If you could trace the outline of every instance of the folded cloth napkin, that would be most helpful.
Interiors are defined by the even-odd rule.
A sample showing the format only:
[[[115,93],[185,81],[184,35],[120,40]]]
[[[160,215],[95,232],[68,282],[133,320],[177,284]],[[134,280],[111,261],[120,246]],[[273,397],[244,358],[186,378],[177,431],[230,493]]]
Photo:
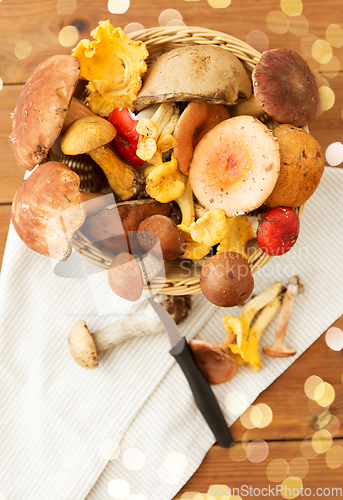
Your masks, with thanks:
[[[55,276],[49,260],[33,253],[24,246],[11,228],[4,257],[0,292],[1,322],[0,385],[1,395],[0,426],[2,438],[0,442],[0,491],[5,500],[86,499],[170,500],[197,468],[214,441],[213,436],[196,407],[184,376],[169,354],[168,340],[164,334],[129,341],[106,353],[96,371],[87,371],[77,366],[69,355],[66,340],[67,332],[74,321],[83,318],[92,330],[115,321],[114,315],[123,315],[122,304],[105,307],[107,292],[100,291],[101,272],[97,277],[69,280]],[[296,245],[288,254],[276,258],[255,274],[255,294],[260,292],[276,280],[286,284],[291,275],[297,274],[305,287],[305,293],[297,298],[287,333],[288,344],[297,349],[297,357],[275,360],[261,354],[263,368],[256,373],[243,365],[233,381],[213,388],[230,426],[267,386],[285,370],[342,312],[341,297],[343,292],[341,251],[343,238],[341,230],[343,206],[340,194],[343,172],[338,169],[327,168],[319,188],[307,204],[301,222],[300,236]],[[200,338],[218,343],[224,333],[220,317],[229,310],[217,308],[201,297],[196,297],[193,311],[180,328],[189,340],[197,333]],[[273,321],[261,339],[261,346],[272,343],[275,325]],[[241,308],[232,308],[229,313],[237,315]],[[142,303],[135,314],[142,314]]]

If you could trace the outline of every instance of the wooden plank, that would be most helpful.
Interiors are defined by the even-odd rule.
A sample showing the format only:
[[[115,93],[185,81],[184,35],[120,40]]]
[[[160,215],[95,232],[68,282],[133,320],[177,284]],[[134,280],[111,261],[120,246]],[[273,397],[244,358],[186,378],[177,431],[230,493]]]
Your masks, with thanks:
[[[276,496],[276,485],[281,485],[285,476],[302,477],[303,492],[297,498],[309,497],[316,498],[324,497],[332,499],[343,497],[342,466],[334,469],[328,467],[327,463],[331,464],[330,455],[332,451],[327,455],[323,452],[310,459],[306,459],[302,454],[302,441],[292,441],[288,442],[268,442],[268,457],[259,463],[253,463],[246,458],[246,453],[239,443],[231,452],[216,445],[209,451],[200,467],[173,500],[211,500],[225,500],[230,498],[234,500],[263,498],[282,497],[280,491]],[[237,489],[231,492],[233,496],[224,495],[226,488],[218,490],[218,496],[214,494],[215,490],[214,486],[209,490],[211,485],[221,485]],[[343,451],[343,440],[334,440],[332,446],[336,446],[338,453]],[[311,448],[308,441],[307,451]],[[295,498],[293,495],[285,498]],[[238,456],[243,460],[237,461]],[[281,479],[277,480],[276,473]],[[207,496],[208,491],[212,492]],[[236,460],[231,457],[236,456]]]
[[[124,27],[130,23],[138,22],[147,27],[159,26],[159,15],[168,7],[165,1],[159,0],[149,3],[148,9],[144,0],[131,0],[129,9],[123,14],[111,14],[107,8],[108,2],[95,2],[88,0],[81,2],[67,2],[67,0],[31,0],[25,3],[18,0],[8,2],[2,2],[0,6],[1,25],[0,42],[3,49],[2,60],[1,77],[4,83],[21,83],[25,81],[39,62],[50,55],[57,53],[70,53],[71,47],[61,47],[58,38],[59,32],[64,26],[73,25],[79,30],[79,38],[89,38],[90,32],[100,20],[110,19],[113,25]],[[173,0],[172,8],[180,13],[186,25],[201,26],[238,35],[244,38],[252,31],[262,31],[268,36],[269,48],[285,47],[300,51],[302,37],[292,33],[288,30],[280,35],[271,31],[266,19],[269,13],[275,11],[281,12],[279,0],[266,0],[262,2],[251,0],[233,2],[226,8],[212,8],[206,0],[196,1]],[[312,0],[304,3],[303,16],[308,20],[309,26],[308,32],[325,40],[325,30],[330,23],[343,24],[343,9],[338,8],[337,0],[329,0],[322,2]],[[18,59],[14,56],[16,44],[23,41],[29,42],[32,52],[18,64]],[[343,68],[343,52],[337,48],[332,51]],[[313,69],[318,69],[320,65],[310,58],[310,64]]]
[[[10,221],[11,211],[11,205],[0,205],[0,270],[1,268],[3,257],[3,255],[5,248],[7,236]]]
[[[22,87],[22,85],[6,85],[0,92],[0,149],[1,153],[0,158],[0,176],[1,180],[0,185],[0,203],[11,203],[15,193],[23,179],[24,175],[24,170],[17,163],[14,155],[10,138],[12,126],[11,114],[14,109],[16,101]]]

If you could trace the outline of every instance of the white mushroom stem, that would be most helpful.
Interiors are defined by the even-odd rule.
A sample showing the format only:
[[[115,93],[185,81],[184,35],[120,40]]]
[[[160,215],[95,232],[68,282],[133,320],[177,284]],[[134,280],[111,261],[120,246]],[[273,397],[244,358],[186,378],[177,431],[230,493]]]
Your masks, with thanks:
[[[246,115],[254,116],[258,118],[262,117],[265,113],[265,112],[256,99],[254,93],[250,98],[250,99],[242,101],[239,103],[229,108],[230,116],[233,117],[233,116]]]
[[[136,338],[159,333],[162,333],[164,330],[162,325],[153,309],[147,308],[144,313],[138,314],[131,314],[113,324],[107,326],[91,334],[98,352],[105,351],[119,344],[127,341]]]
[[[293,276],[290,280],[282,301],[281,311],[277,321],[275,333],[274,346],[267,346],[263,348],[263,352],[269,356],[278,357],[288,357],[296,354],[296,350],[293,348],[287,347],[284,342],[287,328],[293,307],[297,295],[298,295],[300,287],[298,276]]]
[[[144,284],[147,285],[153,281],[153,280],[158,274],[164,266],[164,262],[163,258],[162,251],[161,252],[160,257],[156,257],[149,251],[141,260],[137,260],[138,266],[140,267],[142,274]],[[155,249],[158,253],[159,248]]]

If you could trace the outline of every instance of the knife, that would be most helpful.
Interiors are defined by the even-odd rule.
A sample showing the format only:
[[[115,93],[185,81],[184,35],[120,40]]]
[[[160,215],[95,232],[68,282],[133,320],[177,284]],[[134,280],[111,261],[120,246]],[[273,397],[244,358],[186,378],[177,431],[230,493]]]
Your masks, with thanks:
[[[150,297],[147,297],[148,301],[154,309],[168,335],[172,347],[170,353],[178,363],[185,375],[192,391],[195,401],[199,409],[213,433],[218,444],[226,449],[232,444],[233,440],[229,429],[217,400],[210,386],[195,360],[191,349],[185,337],[181,336],[179,330],[174,321],[167,311]]]

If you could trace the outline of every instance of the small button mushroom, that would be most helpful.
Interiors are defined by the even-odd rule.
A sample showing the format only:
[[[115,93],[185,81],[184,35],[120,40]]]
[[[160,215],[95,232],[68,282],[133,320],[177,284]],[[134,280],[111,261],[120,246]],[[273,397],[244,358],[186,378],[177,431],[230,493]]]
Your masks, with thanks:
[[[230,116],[227,110],[223,105],[217,104],[212,104],[208,102],[190,102],[182,113],[175,128],[174,136],[177,141],[177,145],[174,149],[174,154],[180,169],[184,174],[188,175],[191,161],[195,147],[205,134],[220,122],[229,118]]]
[[[161,215],[155,215],[146,219],[140,223],[137,236],[139,243],[143,249],[154,254],[154,246],[159,242],[163,257],[164,260],[169,261],[175,260],[184,254],[186,246],[186,241],[182,236],[175,223],[168,217]]]
[[[254,279],[250,267],[246,258],[241,254],[234,252],[228,252],[215,255],[208,259],[202,269],[200,276],[200,285],[203,295],[211,302],[221,307],[232,307],[241,304],[247,300],[253,291],[254,285]]]
[[[285,123],[294,125],[298,127],[302,127],[308,124],[315,118],[319,101],[319,93],[317,87],[315,78],[306,61],[295,51],[288,49],[272,49],[264,52],[254,69],[252,75],[255,96],[258,102],[264,110],[267,113],[279,123]]]
[[[82,225],[85,219],[85,211],[82,204],[83,200],[82,195],[79,190],[80,180],[79,176],[64,164],[56,162],[48,162],[38,166],[35,170],[21,185],[15,195],[12,206],[12,222],[17,234],[28,247],[41,254],[57,260],[65,260],[70,256],[72,235]]]
[[[132,166],[125,163],[117,157],[113,150],[106,145],[113,140],[116,134],[116,130],[110,122],[98,116],[93,117],[85,117],[75,120],[67,129],[62,137],[61,144],[61,149],[64,154],[69,155],[76,155],[88,153],[92,158],[102,169],[106,176],[110,186],[116,195],[123,200],[127,200],[133,198],[141,190],[143,183],[142,174],[139,174]]]
[[[83,320],[78,321],[72,326],[68,335],[68,343],[70,352],[74,360],[81,366],[90,369],[98,368],[98,355],[102,352],[106,351],[124,342],[140,337],[157,334],[165,332],[164,328],[153,309],[149,306],[140,314],[129,314],[113,324],[107,326],[91,334],[86,324]],[[180,324],[188,315],[192,306],[192,302],[191,297],[166,296],[158,295],[153,299],[160,303],[168,312],[173,318],[176,324]]]
[[[190,347],[199,367],[210,385],[215,385],[227,382],[235,376],[237,372],[237,363],[234,357],[229,353],[228,342],[225,342],[225,337],[219,346],[205,340],[194,339],[189,342]]]
[[[250,212],[263,204],[273,190],[280,172],[280,157],[278,143],[268,128],[253,116],[236,116],[220,123],[206,134],[196,146],[189,171],[189,181],[194,195],[203,206],[209,210],[214,208],[223,210],[228,217],[244,214]]]
[[[159,258],[149,252],[141,259],[135,259],[129,252],[122,252],[113,259],[108,271],[108,282],[111,289],[115,294],[124,299],[131,301],[136,301],[141,297],[144,286],[152,282],[153,278],[160,272],[164,265],[161,253]]]

